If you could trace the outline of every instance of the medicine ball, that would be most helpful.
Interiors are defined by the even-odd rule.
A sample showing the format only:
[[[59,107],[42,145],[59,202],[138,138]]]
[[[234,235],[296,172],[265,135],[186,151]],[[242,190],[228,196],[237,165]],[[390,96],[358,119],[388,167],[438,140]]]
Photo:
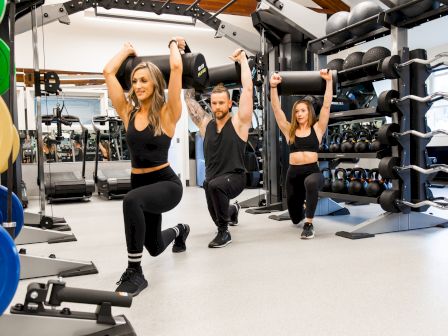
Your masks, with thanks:
[[[427,11],[431,8],[434,2],[433,0],[423,0],[407,8],[401,10],[402,13],[408,17],[414,17]],[[392,3],[397,6],[402,5],[409,2],[414,0],[391,0]]]
[[[360,3],[352,8],[348,20],[348,25],[352,25],[363,20],[375,15],[382,11],[380,6],[375,3],[369,1],[365,1]],[[353,36],[360,36],[367,33],[372,30],[376,29],[378,26],[376,19],[365,24],[358,26],[354,27],[350,30]]]
[[[347,56],[343,64],[343,69],[346,70],[362,64],[363,56],[364,56],[364,52],[360,52],[359,51],[351,53]]]
[[[365,64],[381,60],[391,55],[391,53],[389,49],[381,46],[377,46],[368,50],[364,55],[362,59],[362,64]],[[373,67],[371,68],[366,68],[365,70],[367,74],[372,75],[376,74],[378,71],[377,72],[377,67]]]
[[[327,69],[339,71],[343,70],[343,66],[344,60],[345,59],[337,58],[329,62],[326,67]]]
[[[348,18],[350,13],[345,11],[341,11],[332,15],[328,20],[326,26],[326,34],[328,35],[344,28],[348,25]],[[351,33],[347,30],[346,32],[340,33],[327,39],[334,43],[338,44],[343,42],[351,37]]]
[[[349,54],[345,60],[343,64],[343,70],[347,70],[357,66],[362,65],[362,61],[364,54],[363,52],[354,52],[350,54]],[[354,71],[346,74],[345,77],[348,79],[356,79],[362,77],[363,77],[364,73],[363,71]]]

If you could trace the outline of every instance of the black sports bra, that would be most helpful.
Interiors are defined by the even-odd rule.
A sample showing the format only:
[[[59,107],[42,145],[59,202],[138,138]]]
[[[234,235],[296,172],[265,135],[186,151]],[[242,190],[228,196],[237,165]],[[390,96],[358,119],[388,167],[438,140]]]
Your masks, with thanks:
[[[295,136],[295,138],[294,143],[289,145],[290,153],[297,152],[314,152],[318,153],[319,151],[319,141],[314,129],[314,127],[311,127],[311,131],[309,136],[305,137],[299,137]]]

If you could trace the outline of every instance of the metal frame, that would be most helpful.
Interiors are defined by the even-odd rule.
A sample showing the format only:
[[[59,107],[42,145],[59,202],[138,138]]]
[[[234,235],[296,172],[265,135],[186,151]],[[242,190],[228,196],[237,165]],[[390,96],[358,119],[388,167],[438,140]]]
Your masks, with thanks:
[[[64,24],[70,24],[69,15],[82,11],[89,8],[103,7],[107,9],[113,8],[120,9],[137,11],[152,12],[158,14],[165,14],[185,16],[190,16],[201,21],[216,31],[215,38],[225,37],[254,54],[259,51],[259,36],[255,34],[217,18],[217,15],[229,6],[235,1],[232,0],[225,6],[216,13],[212,15],[199,6],[200,1],[196,1],[191,5],[178,4],[170,2],[163,3],[159,1],[131,2],[124,0],[100,0],[96,1],[80,0],[73,0],[59,4],[45,6],[41,6],[43,14],[37,21],[38,26],[45,25],[52,22],[57,21]],[[30,14],[26,14],[16,21],[16,33],[17,35],[30,30],[31,24]]]

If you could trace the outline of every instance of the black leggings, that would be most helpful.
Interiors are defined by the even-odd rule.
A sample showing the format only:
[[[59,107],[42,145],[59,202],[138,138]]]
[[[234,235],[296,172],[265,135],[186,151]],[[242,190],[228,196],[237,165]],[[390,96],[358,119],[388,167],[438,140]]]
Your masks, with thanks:
[[[161,230],[162,213],[171,210],[180,202],[183,191],[182,183],[170,166],[157,171],[143,174],[131,174],[131,178],[132,190],[127,193],[123,202],[123,208],[127,248],[129,254],[141,254],[144,246],[148,250],[151,256],[156,256],[163,252],[166,248],[175,238],[176,234],[173,229]]]
[[[231,212],[235,211],[234,207],[229,208],[229,200],[236,197],[244,190],[246,183],[246,176],[244,172],[241,173],[229,173],[204,181],[203,186],[205,191],[208,209],[211,216],[216,225],[221,229],[227,229],[228,223],[230,220]]]
[[[286,181],[287,205],[291,220],[294,224],[298,224],[303,218],[303,208],[304,202],[306,199],[306,218],[313,218],[317,206],[318,198],[318,191],[322,188],[324,180],[323,176],[320,171],[317,163],[310,163],[312,164],[298,165],[290,165],[287,172]]]

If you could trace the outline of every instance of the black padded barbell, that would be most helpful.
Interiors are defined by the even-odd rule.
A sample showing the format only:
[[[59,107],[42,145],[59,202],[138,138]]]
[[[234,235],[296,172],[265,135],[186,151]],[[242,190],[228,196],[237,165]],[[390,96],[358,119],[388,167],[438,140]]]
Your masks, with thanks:
[[[204,56],[199,53],[186,53],[181,56],[182,58],[183,67],[182,84],[183,88],[194,88],[200,90],[207,86],[209,79],[209,75],[208,70]],[[160,55],[156,56],[142,56],[138,57],[134,56],[129,56],[121,65],[117,72],[116,76],[121,85],[124,90],[129,90],[131,87],[131,73],[136,66],[142,62],[152,62],[159,68],[163,75],[166,82],[168,82],[170,73],[170,55]]]
[[[278,94],[281,95],[324,95],[326,88],[326,82],[321,77],[319,71],[281,71],[277,73],[282,77],[282,82],[277,86]],[[338,88],[338,79],[336,71],[332,71],[333,83],[333,92],[336,92]]]

